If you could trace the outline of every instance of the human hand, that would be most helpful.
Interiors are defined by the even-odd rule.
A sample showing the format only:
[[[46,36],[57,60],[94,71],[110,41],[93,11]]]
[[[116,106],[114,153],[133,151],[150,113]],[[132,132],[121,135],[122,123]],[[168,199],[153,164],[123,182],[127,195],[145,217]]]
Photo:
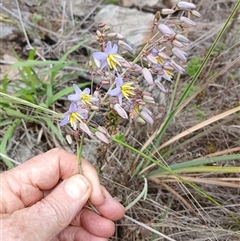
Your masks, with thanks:
[[[46,241],[50,240],[55,241],[103,241],[108,240],[108,237],[112,236],[115,230],[114,224],[112,221],[120,219],[124,214],[124,209],[121,204],[111,197],[104,187],[100,186],[98,176],[94,168],[91,164],[84,160],[82,164],[83,175],[78,174],[78,165],[76,156],[58,148],[56,148],[35,157],[15,168],[1,174],[0,178],[0,204],[0,240],[39,241]],[[99,212],[101,216],[85,207],[86,203],[89,199]]]

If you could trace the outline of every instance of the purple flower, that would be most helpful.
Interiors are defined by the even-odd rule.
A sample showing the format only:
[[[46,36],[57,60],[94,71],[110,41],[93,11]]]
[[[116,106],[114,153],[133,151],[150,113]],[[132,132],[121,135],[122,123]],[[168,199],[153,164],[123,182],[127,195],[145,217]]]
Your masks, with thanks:
[[[107,66],[109,66],[111,70],[112,68],[115,69],[117,71],[116,65],[122,66],[121,65],[119,61],[119,60],[124,59],[119,55],[117,54],[118,50],[118,47],[115,43],[112,48],[112,44],[109,40],[108,42],[104,52],[95,52],[92,54],[93,58],[98,60],[101,61],[101,69],[102,69]]]
[[[119,104],[122,105],[122,98],[124,97],[128,99],[129,101],[129,96],[131,95],[135,95],[135,93],[133,91],[135,88],[131,86],[134,83],[132,82],[128,82],[124,83],[120,74],[118,73],[117,72],[118,77],[116,79],[116,88],[112,90],[109,90],[108,93],[111,96],[117,96],[119,101]]]
[[[79,105],[84,104],[86,105],[87,104],[91,105],[90,101],[91,102],[99,101],[97,100],[99,99],[90,95],[90,90],[89,88],[85,88],[83,91],[75,84],[73,84],[74,90],[75,90],[75,94],[72,94],[68,96],[68,100],[75,102],[77,102]]]
[[[76,130],[78,122],[82,122],[83,119],[87,119],[88,118],[88,114],[87,110],[83,109],[79,109],[75,103],[71,103],[71,104],[68,111],[67,112],[63,114],[63,118],[61,122],[60,121],[60,126],[66,125],[66,124],[70,123],[73,129]]]

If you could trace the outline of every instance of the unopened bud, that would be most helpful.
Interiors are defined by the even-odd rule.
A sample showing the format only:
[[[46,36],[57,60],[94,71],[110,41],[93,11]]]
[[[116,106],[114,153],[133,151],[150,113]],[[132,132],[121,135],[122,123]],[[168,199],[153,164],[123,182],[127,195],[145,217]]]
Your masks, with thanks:
[[[145,68],[143,68],[142,71],[142,73],[145,79],[149,85],[154,85],[153,78],[151,73],[149,69]]]
[[[166,15],[172,14],[176,11],[173,9],[162,9],[161,12],[161,14]]]
[[[119,105],[118,103],[114,105],[114,110],[124,119],[128,119],[128,116],[126,112],[120,105],[120,103]]]
[[[173,54],[178,58],[184,62],[186,62],[187,61],[186,54],[185,52],[176,47],[175,46],[172,50]]]
[[[158,26],[158,30],[164,35],[168,37],[174,35],[175,34],[173,30],[168,27],[167,25],[163,24],[159,24]]]
[[[177,7],[182,10],[192,10],[196,8],[196,7],[197,6],[192,3],[187,2],[183,1],[179,1],[177,4]]]
[[[118,45],[122,47],[124,49],[128,51],[132,51],[133,50],[132,47],[125,42],[121,40],[119,40],[118,43]]]
[[[158,52],[158,54],[157,54],[160,58],[165,60],[169,60],[170,58],[168,55],[163,52]]]
[[[117,32],[116,38],[120,40],[124,39],[124,36],[118,33]]]
[[[71,135],[67,134],[69,135],[66,135],[66,139],[69,144],[71,145],[73,141]]]
[[[193,10],[191,11],[192,15],[193,15],[200,18],[201,16],[201,14],[197,11],[195,10]]]
[[[104,81],[101,81],[101,85],[109,85],[110,83],[110,82],[106,80],[102,80]]]
[[[96,111],[100,110],[99,109],[99,107],[97,106],[91,105],[91,110]]]
[[[182,74],[183,74],[185,70],[183,69],[185,68],[183,68],[174,61],[172,59],[171,64],[171,66],[178,72]]]
[[[101,132],[100,131],[96,131],[95,134],[98,139],[107,144],[111,143],[110,142],[108,138]]]
[[[142,71],[142,67],[140,65],[136,64],[134,64],[133,69],[133,70],[138,72]]]
[[[154,64],[158,64],[158,60],[157,62],[155,55],[154,57],[153,54],[149,53],[151,54],[149,54],[146,56],[147,60]]]
[[[174,39],[172,42],[173,45],[179,48],[182,48],[184,45],[180,42],[178,40]]]
[[[106,26],[106,24],[102,22],[101,21],[98,25],[98,28],[102,28]]]
[[[163,65],[163,69],[170,71],[173,71],[174,69],[172,66],[168,65]]]
[[[117,35],[117,33],[113,33],[115,32],[111,33],[107,33],[106,36],[106,37],[111,38],[115,38]]]
[[[156,86],[164,93],[166,93],[167,92],[165,88],[160,81],[161,80],[156,79],[155,82]]]
[[[108,136],[110,136],[110,135],[105,127],[101,126],[99,126],[97,127],[98,131],[99,131]]]
[[[152,114],[149,110],[145,108],[146,109],[143,109],[140,113],[141,117],[147,122],[151,124],[155,123],[154,122],[151,116]]]
[[[196,25],[197,24],[190,19],[186,17],[182,16],[181,15],[180,20],[181,22],[188,26],[194,26],[195,28]]]
[[[190,42],[188,38],[187,39],[184,35],[178,34],[176,34],[174,38],[180,42],[184,45],[187,46],[185,45],[189,45],[189,41]]]
[[[143,96],[143,101],[146,101],[144,102],[154,104],[155,102],[154,98],[150,96]]]
[[[85,123],[81,122],[80,124],[79,122],[79,128],[84,132],[90,136],[92,136],[92,133],[88,127]]]
[[[142,124],[146,124],[146,123],[143,118],[142,118],[138,116],[136,119],[136,121]]]
[[[145,96],[151,96],[151,93],[147,91],[144,91],[141,93]]]
[[[157,11],[155,15],[155,18],[158,22],[160,20],[161,16],[160,11]]]
[[[92,61],[90,59],[88,62],[88,65],[91,69],[92,65]]]
[[[96,33],[98,37],[102,37],[102,33],[98,30],[97,29]]]

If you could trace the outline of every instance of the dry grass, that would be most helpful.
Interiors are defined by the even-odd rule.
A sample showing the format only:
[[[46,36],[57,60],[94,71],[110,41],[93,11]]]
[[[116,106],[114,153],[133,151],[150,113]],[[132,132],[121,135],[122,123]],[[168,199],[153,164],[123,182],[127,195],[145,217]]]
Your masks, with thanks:
[[[159,181],[155,179],[149,180],[148,194],[146,200],[140,201],[125,214],[149,226],[154,228],[176,240],[194,240],[199,241],[210,240],[235,241],[239,240],[240,218],[239,210],[240,206],[239,200],[240,190],[238,179],[240,174],[208,174],[195,174],[196,184],[223,206],[218,207],[207,200],[193,189],[175,180],[165,179]],[[240,18],[238,13],[221,40],[219,47],[211,58],[198,80],[196,90],[200,88],[213,76],[221,72],[190,104],[179,113],[164,136],[163,143],[185,130],[199,123],[236,106],[240,103],[239,61],[231,67],[231,62],[239,57],[239,26]],[[65,51],[85,37],[90,36],[95,30],[92,19],[97,10],[98,4],[94,4],[88,16],[83,19],[77,19],[73,27],[71,16],[65,15],[60,6],[50,7],[43,3],[40,13],[50,19],[50,23],[43,20],[35,30],[44,35],[46,40],[40,53],[45,59],[58,59]],[[110,148],[98,143],[97,161],[95,165],[101,170],[100,175],[102,184],[106,186],[110,193],[126,206],[138,196],[143,187],[143,179],[132,178],[133,163],[136,156],[131,152],[116,144],[112,144]],[[240,146],[240,117],[238,113],[204,128],[205,134],[167,157],[165,161],[168,165],[226,150]],[[198,4],[202,17],[197,23],[197,28],[190,31],[189,36],[192,42],[192,46],[189,52],[189,60],[195,56],[203,59],[234,5],[237,1],[217,1],[201,0]],[[44,124],[36,125],[22,121],[7,148],[8,155],[16,161],[21,162],[33,156],[56,146],[62,145]],[[166,240],[157,236],[153,237],[150,231],[124,218],[117,223],[116,234],[111,240]],[[126,141],[137,148],[140,148],[154,131],[156,127],[143,128],[134,123],[124,123],[120,128],[126,134]],[[93,40],[70,57],[78,59],[82,70],[87,59],[86,51],[91,51],[94,46]],[[165,101],[161,102],[156,110],[158,127],[163,120],[171,95],[167,95]],[[19,45],[14,38],[11,42],[23,58],[27,56],[26,43],[23,38]],[[189,83],[189,76],[182,77],[178,96],[182,91],[185,83]],[[59,111],[65,109],[63,100],[53,106]],[[223,186],[224,178],[232,178],[232,186]],[[239,166],[239,160],[224,163],[224,165]],[[76,81],[80,82],[83,78],[79,77],[70,83],[63,83],[61,87],[67,86]],[[170,148],[188,139],[187,136],[172,144]],[[200,134],[202,130],[190,134],[190,137]],[[0,129],[0,136],[4,135],[6,129]],[[29,7],[21,6],[23,11],[29,11]],[[73,150],[71,146],[62,146],[68,150]],[[234,213],[238,221],[234,220],[230,213]],[[88,79],[88,72],[83,75]],[[51,39],[55,44],[49,45]],[[60,31],[61,27],[66,32]],[[156,154],[160,158],[160,153]]]

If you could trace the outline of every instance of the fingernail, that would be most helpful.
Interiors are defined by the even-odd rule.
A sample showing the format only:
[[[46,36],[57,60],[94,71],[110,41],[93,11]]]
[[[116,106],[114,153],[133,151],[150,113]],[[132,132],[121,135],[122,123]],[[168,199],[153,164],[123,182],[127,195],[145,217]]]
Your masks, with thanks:
[[[79,175],[75,175],[66,181],[65,186],[65,190],[70,197],[74,199],[80,199],[87,191],[89,187],[85,180]]]

